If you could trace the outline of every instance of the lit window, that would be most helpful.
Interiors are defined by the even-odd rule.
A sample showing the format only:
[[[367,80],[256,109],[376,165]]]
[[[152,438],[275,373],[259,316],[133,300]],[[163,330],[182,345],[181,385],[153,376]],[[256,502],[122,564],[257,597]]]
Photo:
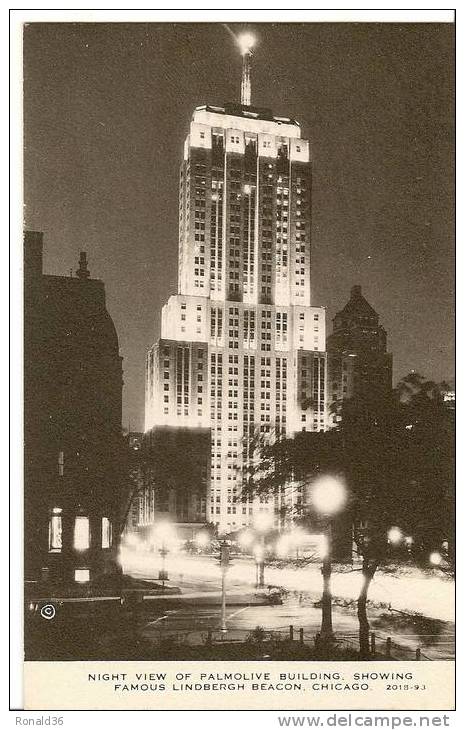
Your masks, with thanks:
[[[59,476],[63,476],[64,474],[64,453],[63,451],[59,451],[58,456],[58,472]]]
[[[82,583],[89,582],[90,578],[90,570],[88,569],[76,569],[74,572],[74,578],[75,582]]]
[[[62,518],[61,513],[63,511],[59,508],[53,508],[49,523],[49,552],[61,552],[62,548]]]
[[[90,537],[89,518],[84,516],[78,516],[75,518],[74,533],[74,548],[79,551],[88,550],[90,545]]]
[[[102,549],[110,548],[112,543],[112,528],[111,523],[108,517],[102,517]]]

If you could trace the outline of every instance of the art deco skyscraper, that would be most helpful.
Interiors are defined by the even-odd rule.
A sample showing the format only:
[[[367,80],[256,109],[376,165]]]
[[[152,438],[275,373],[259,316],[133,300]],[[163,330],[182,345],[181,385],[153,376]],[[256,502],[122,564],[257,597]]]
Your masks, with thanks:
[[[392,354],[387,351],[387,337],[385,329],[379,322],[379,316],[362,294],[361,285],[354,285],[351,290],[351,297],[342,310],[337,313],[333,320],[333,332],[327,337],[328,369],[328,384],[329,402],[332,406],[329,421],[329,426],[336,427],[341,419],[340,408],[342,401],[349,400],[374,407],[385,404],[386,399],[390,397],[392,389]]]
[[[326,391],[325,310],[311,305],[310,264],[311,193],[311,157],[309,141],[301,138],[299,122],[244,103],[250,100],[250,49],[245,49],[242,105],[198,106],[193,113],[180,171],[179,216],[179,262],[178,293],[171,296],[162,311],[161,338],[148,352],[146,374],[146,432],[155,428],[210,429],[211,438],[211,466],[205,518],[219,525],[220,531],[231,531],[250,523],[256,510],[279,511],[277,501],[249,500],[241,496],[241,467],[251,439],[258,432],[270,438],[303,430],[321,430],[326,428]]]

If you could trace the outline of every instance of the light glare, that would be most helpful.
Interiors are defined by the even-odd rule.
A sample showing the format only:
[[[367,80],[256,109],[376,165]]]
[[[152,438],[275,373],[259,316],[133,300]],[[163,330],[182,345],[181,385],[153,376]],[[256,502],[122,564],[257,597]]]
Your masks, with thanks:
[[[254,526],[258,531],[263,532],[267,530],[272,526],[273,522],[273,515],[269,512],[262,511],[264,512],[258,512],[254,517]]]
[[[341,510],[345,503],[347,498],[347,492],[345,486],[341,480],[335,477],[327,475],[319,477],[313,484],[312,493],[312,501],[315,508],[320,514],[327,515],[334,514]]]
[[[288,535],[282,535],[278,540],[276,546],[276,553],[278,557],[283,558],[287,556],[289,552],[290,546],[290,539]]]
[[[398,527],[393,526],[388,532],[388,540],[390,543],[395,545],[400,543],[402,541],[403,537],[402,531],[401,531],[399,527]]]
[[[241,548],[249,548],[253,541],[253,534],[251,531],[247,530],[239,534],[238,541],[238,542]]]
[[[209,543],[209,537],[207,533],[205,532],[198,532],[195,537],[195,542],[198,547],[202,548],[206,547]]]
[[[255,38],[252,34],[248,33],[242,33],[238,38],[238,44],[240,48],[242,56],[250,52],[255,44]]]

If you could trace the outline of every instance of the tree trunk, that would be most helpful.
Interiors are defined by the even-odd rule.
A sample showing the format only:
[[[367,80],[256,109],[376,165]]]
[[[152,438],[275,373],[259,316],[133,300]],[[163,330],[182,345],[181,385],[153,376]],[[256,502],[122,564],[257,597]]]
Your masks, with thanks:
[[[370,629],[366,607],[368,590],[377,567],[370,567],[364,564],[362,569],[363,579],[363,584],[357,602],[357,612],[359,623],[359,636],[360,658],[366,660],[370,658]]]

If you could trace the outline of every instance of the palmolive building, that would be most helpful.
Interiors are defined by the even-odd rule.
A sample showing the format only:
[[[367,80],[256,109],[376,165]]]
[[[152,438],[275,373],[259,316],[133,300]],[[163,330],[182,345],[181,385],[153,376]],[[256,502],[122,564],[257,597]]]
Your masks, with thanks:
[[[194,110],[180,170],[178,294],[172,295],[162,310],[161,339],[147,352],[145,432],[169,429],[208,431],[211,450],[205,498],[205,520],[217,524],[220,532],[232,532],[252,522],[257,511],[273,511],[279,526],[283,500],[302,501],[301,493],[259,499],[242,496],[242,469],[259,434],[264,439],[326,429],[326,393],[325,308],[311,306],[310,264],[311,194],[311,157],[309,141],[301,138],[300,124],[289,118],[274,116],[269,110],[243,105],[201,106]],[[145,522],[153,519],[146,509]]]

